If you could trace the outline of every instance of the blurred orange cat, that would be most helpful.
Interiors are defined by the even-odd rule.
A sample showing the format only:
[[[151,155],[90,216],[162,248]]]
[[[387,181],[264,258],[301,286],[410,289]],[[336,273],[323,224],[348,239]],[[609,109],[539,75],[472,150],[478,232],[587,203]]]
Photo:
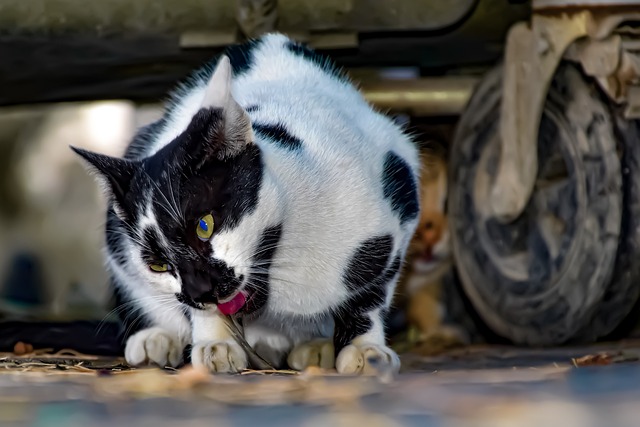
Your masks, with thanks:
[[[447,190],[447,174],[446,159],[439,151],[429,150],[423,154],[423,166],[420,185],[421,199],[421,218],[408,251],[406,268],[398,290],[407,298],[407,316],[409,325],[417,331],[416,350],[421,353],[435,353],[448,348],[466,343],[468,339],[462,328],[444,324],[445,308],[442,292],[442,281],[444,276],[452,267],[452,258],[450,249],[447,219],[445,210]]]

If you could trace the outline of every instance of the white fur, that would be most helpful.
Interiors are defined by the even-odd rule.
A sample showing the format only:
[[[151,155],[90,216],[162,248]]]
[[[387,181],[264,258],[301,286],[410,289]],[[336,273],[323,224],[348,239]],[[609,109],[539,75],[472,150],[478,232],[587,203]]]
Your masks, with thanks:
[[[184,346],[176,335],[159,327],[151,327],[140,331],[130,337],[127,341],[125,349],[125,357],[128,362],[134,366],[148,364],[155,364],[162,367],[167,366],[177,367],[181,363]]]
[[[332,323],[325,314],[339,307],[349,297],[342,280],[349,258],[363,241],[377,235],[390,234],[394,237],[393,253],[404,255],[409,240],[414,231],[417,219],[402,226],[384,197],[381,180],[384,155],[390,150],[398,155],[418,174],[418,152],[407,136],[388,118],[375,112],[352,85],[339,80],[312,63],[289,52],[283,45],[289,40],[281,35],[268,35],[254,52],[254,65],[248,72],[232,81],[231,94],[240,106],[259,105],[260,109],[250,114],[252,123],[284,123],[290,133],[303,141],[303,151],[288,151],[256,136],[255,143],[260,147],[266,168],[257,208],[252,214],[245,216],[236,228],[215,235],[211,242],[215,256],[246,276],[253,251],[264,228],[284,223],[283,233],[270,270],[270,295],[266,314],[252,324],[245,325],[247,337],[252,345],[262,342],[287,350],[306,341],[331,334]],[[157,325],[177,336],[185,344],[190,331],[185,318],[176,315],[177,306],[153,304],[154,298],[173,295],[181,285],[168,275],[150,273],[142,262],[130,262],[125,270],[111,262],[111,270],[131,296],[141,301],[143,309]],[[193,330],[194,362],[209,366],[218,371],[247,365],[215,320],[218,314],[211,313],[205,333],[198,326],[207,322],[196,323]],[[374,327],[340,354],[337,368],[342,372],[356,373],[368,369],[365,356],[378,355],[396,367],[399,363],[395,354],[385,347],[382,321],[377,310],[370,314]],[[200,87],[186,94],[174,110],[163,131],[145,155],[152,155],[184,131],[205,100],[212,102],[224,95],[224,90]],[[129,255],[133,261],[140,260],[139,248],[130,244]],[[155,218],[146,215],[143,220],[154,225]],[[394,289],[389,289],[388,301]]]

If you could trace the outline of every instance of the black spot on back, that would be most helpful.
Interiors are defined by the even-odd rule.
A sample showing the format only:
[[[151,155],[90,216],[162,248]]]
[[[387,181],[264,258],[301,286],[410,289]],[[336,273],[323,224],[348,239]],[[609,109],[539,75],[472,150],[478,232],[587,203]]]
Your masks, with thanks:
[[[374,237],[363,242],[357,249],[351,259],[344,275],[344,283],[350,291],[355,292],[366,287],[378,279],[387,265],[393,248],[393,240],[390,234],[385,236]]]
[[[285,44],[285,48],[297,56],[302,57],[308,61],[313,63],[327,73],[342,81],[346,81],[347,79],[345,73],[341,70],[326,56],[319,53],[305,45],[294,41],[290,41]]]
[[[416,218],[419,212],[419,206],[417,188],[415,179],[410,168],[404,160],[391,151],[386,154],[384,162],[382,180],[384,198],[390,201],[393,210],[399,217],[402,224]]]
[[[289,150],[299,150],[302,146],[302,141],[288,132],[284,125],[279,123],[274,125],[266,124],[254,123],[253,128],[255,133],[271,141],[280,145],[280,146]]]
[[[217,56],[195,71],[182,82],[178,86],[170,95],[167,110],[165,115],[171,115],[177,104],[189,93],[194,89],[203,85],[209,81],[219,61],[220,55]],[[260,39],[230,46],[223,52],[229,58],[233,73],[235,79],[251,69],[253,62],[253,52],[261,43]]]
[[[269,289],[270,267],[282,235],[283,226],[280,224],[265,229],[256,248],[252,262],[253,267],[252,272],[248,277],[248,284],[254,291],[254,295],[248,304],[247,310],[253,312],[260,309],[266,305],[268,298]]]
[[[247,112],[254,112],[259,110],[260,109],[259,105],[254,105],[256,104],[246,107],[245,110]]]

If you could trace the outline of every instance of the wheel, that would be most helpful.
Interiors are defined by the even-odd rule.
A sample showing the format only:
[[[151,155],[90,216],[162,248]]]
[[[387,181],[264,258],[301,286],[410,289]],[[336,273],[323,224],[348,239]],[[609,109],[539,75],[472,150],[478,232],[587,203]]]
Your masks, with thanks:
[[[621,165],[623,185],[623,205],[621,230],[617,257],[613,276],[591,321],[579,331],[574,340],[580,342],[589,342],[603,337],[613,339],[623,338],[638,321],[638,299],[640,295],[640,121],[636,120],[631,121],[622,119],[622,113],[614,109],[612,113],[616,123],[614,130],[618,144],[618,150],[621,155]]]
[[[605,100],[594,86],[588,83],[575,65],[561,64],[550,87],[540,125],[538,141],[538,172],[533,194],[523,213],[511,223],[503,224],[492,216],[488,205],[489,193],[496,175],[500,152],[499,123],[502,71],[500,66],[489,73],[477,88],[459,122],[451,151],[449,208],[451,234],[457,269],[465,292],[484,321],[498,334],[518,344],[549,345],[565,343],[590,326],[595,327],[594,316],[613,276],[621,227],[623,194],[620,161],[617,153],[613,122]],[[598,327],[597,335],[607,328]]]

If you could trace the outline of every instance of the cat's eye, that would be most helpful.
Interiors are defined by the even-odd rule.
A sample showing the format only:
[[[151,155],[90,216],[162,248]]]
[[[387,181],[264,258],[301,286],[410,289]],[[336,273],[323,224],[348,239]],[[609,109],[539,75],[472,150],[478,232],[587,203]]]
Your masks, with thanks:
[[[171,265],[165,263],[163,264],[157,263],[159,264],[150,264],[149,267],[153,272],[162,273],[162,272],[166,272],[171,270]]]
[[[199,219],[197,225],[196,229],[196,233],[199,239],[203,241],[207,241],[212,235],[214,230],[214,219],[212,215],[208,214]]]

